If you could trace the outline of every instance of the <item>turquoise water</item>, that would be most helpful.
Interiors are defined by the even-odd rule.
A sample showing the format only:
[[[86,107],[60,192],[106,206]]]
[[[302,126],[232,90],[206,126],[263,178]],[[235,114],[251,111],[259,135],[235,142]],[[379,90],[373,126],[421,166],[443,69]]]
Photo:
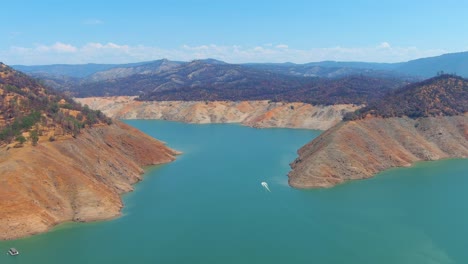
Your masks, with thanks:
[[[414,167],[389,170],[372,179],[352,182],[329,189],[311,190],[298,190],[288,187],[286,175],[299,147],[318,135],[318,131],[280,129],[256,129],[234,125],[196,125],[150,120],[134,120],[126,122],[166,142],[172,147],[185,152],[174,163],[149,168],[142,183],[137,184],[135,191],[124,196],[125,207],[123,216],[115,220],[82,224],[64,224],[50,232],[21,240],[0,242],[0,252],[6,252],[9,247],[17,247],[22,255],[15,257],[0,254],[0,263],[230,263],[408,263],[412,264],[451,263],[468,263],[468,191],[468,160],[449,160],[434,162],[418,163]],[[261,181],[268,182],[271,194],[261,187]]]

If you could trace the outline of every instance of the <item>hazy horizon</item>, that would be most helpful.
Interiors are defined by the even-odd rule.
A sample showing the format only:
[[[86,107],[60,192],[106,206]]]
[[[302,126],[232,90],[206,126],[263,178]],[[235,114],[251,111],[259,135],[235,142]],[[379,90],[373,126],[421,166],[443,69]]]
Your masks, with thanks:
[[[229,64],[276,64],[289,64],[302,65],[310,63],[322,63],[326,62],[349,63],[372,63],[383,64],[404,63],[409,61],[384,62],[368,61],[358,61],[352,60],[348,61],[328,60],[316,61],[312,61],[301,63],[297,63],[288,61],[280,62],[267,62],[269,61],[261,62],[233,62],[225,61],[213,58],[200,58],[189,60],[174,60],[166,58],[161,58],[157,59],[141,61],[136,61],[116,63],[105,63],[95,62],[73,63],[62,63],[40,64],[10,64],[0,61],[1,62],[9,65],[24,66],[40,66],[63,65],[86,65],[90,64],[99,65],[121,65],[130,64],[149,63],[157,61],[165,60],[177,62],[189,62],[202,60],[215,60],[223,62]],[[444,55],[451,54],[463,53],[468,52],[468,51],[464,51],[449,53],[445,53],[438,55],[431,56],[412,59],[413,60],[423,59],[425,58],[436,57]]]

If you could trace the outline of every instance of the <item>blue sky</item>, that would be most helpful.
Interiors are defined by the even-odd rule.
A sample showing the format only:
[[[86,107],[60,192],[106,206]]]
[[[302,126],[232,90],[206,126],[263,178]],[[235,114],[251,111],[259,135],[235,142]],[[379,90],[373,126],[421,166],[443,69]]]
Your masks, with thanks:
[[[25,1],[18,0],[1,2],[3,23],[0,29],[0,60],[8,64],[97,63],[122,63],[152,60],[164,58],[187,61],[204,58],[214,58],[234,63],[247,62],[293,62],[300,63],[328,60],[390,62],[406,61],[412,59],[468,50],[468,1],[399,1],[365,1],[361,0],[345,1],[330,0],[324,1],[274,1],[230,1],[186,0],[120,1],[94,0],[66,1],[36,0]]]

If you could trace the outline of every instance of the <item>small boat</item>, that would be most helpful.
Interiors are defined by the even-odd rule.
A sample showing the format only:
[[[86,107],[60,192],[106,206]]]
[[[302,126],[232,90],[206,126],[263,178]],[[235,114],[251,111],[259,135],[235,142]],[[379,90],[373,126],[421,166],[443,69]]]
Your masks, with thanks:
[[[13,256],[19,255],[19,253],[15,248],[10,248],[8,251],[8,255],[9,253],[12,257]]]

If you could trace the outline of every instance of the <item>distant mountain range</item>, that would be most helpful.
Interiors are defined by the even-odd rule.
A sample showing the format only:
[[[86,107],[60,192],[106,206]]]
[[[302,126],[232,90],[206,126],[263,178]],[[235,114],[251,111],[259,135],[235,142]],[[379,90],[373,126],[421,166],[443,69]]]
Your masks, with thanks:
[[[325,61],[321,62],[313,62],[304,64],[286,63],[248,63],[240,65],[262,70],[267,70],[295,76],[324,77],[340,77],[364,73],[370,74],[400,74],[427,78],[432,77],[442,71],[446,73],[458,75],[467,78],[468,76],[468,52],[458,52],[432,57],[424,58],[398,63],[380,63]],[[156,61],[125,64],[86,64],[70,65],[66,64],[44,65],[29,66],[21,65],[13,65],[12,67],[25,73],[35,75],[63,76],[79,78],[85,78],[97,73],[115,69],[126,69],[135,68],[134,73],[148,73],[148,68],[164,64],[180,65],[188,62],[172,61],[164,59]],[[202,61],[211,64],[226,64],[228,63],[212,59],[201,60]],[[115,71],[108,71],[109,74]]]
[[[142,63],[122,64],[96,64],[92,63],[86,64],[76,64],[78,65],[69,64],[40,65],[29,66],[21,65],[10,65],[15,69],[21,71],[25,73],[34,75],[53,76],[57,77],[62,76],[72,77],[79,78],[84,78],[89,76],[97,72],[109,70],[114,68],[123,67],[136,67],[143,64],[147,64],[149,62],[140,62]]]
[[[289,73],[286,69],[282,71],[271,69],[271,64],[259,65],[261,64],[249,65],[230,64],[212,59],[187,62],[178,62],[166,60],[161,60],[144,63],[111,66],[103,71],[104,65],[66,65],[61,73],[58,69],[60,65],[25,67],[27,66],[15,66],[32,76],[39,79],[45,84],[58,90],[64,91],[76,97],[128,95],[138,95],[140,100],[182,100],[186,101],[195,100],[199,101],[228,100],[234,101],[243,100],[299,101],[317,104],[354,103],[361,104],[380,97],[389,89],[394,89],[418,78],[388,72],[384,74],[379,71],[370,70],[327,68],[318,71],[320,77],[313,76],[304,69],[302,74]],[[96,71],[82,78],[84,72],[91,73],[93,68]],[[70,72],[70,67],[76,67],[76,72]],[[277,68],[283,66],[273,66]]]
[[[265,99],[269,100],[300,101],[325,104],[344,103],[367,103],[382,96],[386,91],[445,72],[468,77],[468,52],[462,52],[398,63],[335,62],[329,61],[303,64],[285,63],[265,63],[231,64],[212,59],[185,62],[164,60],[127,64],[96,64],[27,66],[17,65],[13,67],[43,81],[47,85],[66,92],[76,97],[122,95],[138,95],[141,100],[252,100]]]
[[[424,78],[430,78],[442,72],[462,76],[468,78],[468,52],[446,54],[434,57],[425,58],[398,63],[378,63],[356,62],[338,62],[332,61],[316,62],[304,64],[283,63],[281,64],[247,64],[258,69],[263,69],[288,74],[305,76],[332,77],[340,77],[344,75],[349,75],[362,74],[377,77],[400,76],[412,76]]]

